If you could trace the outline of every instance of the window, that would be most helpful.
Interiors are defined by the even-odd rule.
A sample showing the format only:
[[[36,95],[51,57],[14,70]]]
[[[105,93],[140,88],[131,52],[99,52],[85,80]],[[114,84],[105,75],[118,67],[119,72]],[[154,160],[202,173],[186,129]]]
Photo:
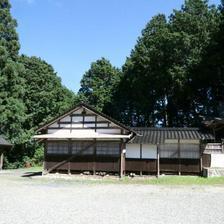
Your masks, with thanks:
[[[82,156],[83,155],[93,155],[93,142],[81,142],[76,141],[72,142],[72,154],[75,154],[80,152]],[[84,151],[81,151],[82,150]]]
[[[106,156],[108,155],[119,156],[120,152],[120,150],[119,143],[115,142],[114,143],[112,142],[97,142],[96,148],[97,146],[96,154],[98,155],[102,155]]]
[[[200,158],[200,151],[199,144],[190,144],[186,143],[188,144],[181,144],[178,146],[178,144],[164,144],[160,146],[160,157],[163,158],[171,158],[175,159],[179,158],[179,152],[180,154],[180,158],[183,159],[196,159]],[[180,147],[181,148],[179,149],[178,147]],[[178,151],[180,150],[180,152]]]
[[[180,147],[180,154],[181,158],[192,159],[199,159],[200,157],[200,149],[199,144],[181,144]]]
[[[162,144],[164,145],[160,145],[160,157],[163,158],[171,158],[169,159],[173,158],[174,160],[174,158],[178,158],[178,145],[176,144]]]
[[[68,142],[48,142],[47,147],[47,153],[50,154],[68,154]]]

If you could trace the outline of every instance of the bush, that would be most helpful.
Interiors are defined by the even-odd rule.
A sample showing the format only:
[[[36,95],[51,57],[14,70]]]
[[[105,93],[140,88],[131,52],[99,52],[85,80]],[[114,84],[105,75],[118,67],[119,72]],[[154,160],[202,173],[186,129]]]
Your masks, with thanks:
[[[44,150],[42,146],[38,146],[40,147],[36,148],[34,155],[32,159],[32,165],[35,166],[41,166],[43,162],[44,158]]]

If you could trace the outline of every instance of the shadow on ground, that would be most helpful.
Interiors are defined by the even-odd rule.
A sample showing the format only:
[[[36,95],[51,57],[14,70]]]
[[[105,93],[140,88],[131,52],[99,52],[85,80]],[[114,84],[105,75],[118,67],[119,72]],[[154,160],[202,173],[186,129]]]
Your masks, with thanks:
[[[24,173],[21,177],[28,177],[41,176],[42,174],[42,172],[38,172],[40,171],[36,172],[28,172]]]

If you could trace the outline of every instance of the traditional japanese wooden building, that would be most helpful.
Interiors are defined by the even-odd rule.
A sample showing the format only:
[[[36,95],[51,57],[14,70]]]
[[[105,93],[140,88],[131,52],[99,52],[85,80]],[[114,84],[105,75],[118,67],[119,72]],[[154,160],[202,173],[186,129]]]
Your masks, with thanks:
[[[0,170],[2,170],[3,166],[3,159],[4,153],[6,150],[10,150],[12,148],[12,144],[11,144],[7,141],[1,136],[0,137]]]
[[[45,146],[44,161],[44,173],[55,172],[66,172],[70,173],[77,172],[89,171],[94,174],[100,171],[111,173],[119,173],[121,177],[125,172],[152,173],[180,173],[200,173],[203,165],[202,156],[203,151],[201,142],[213,141],[214,136],[197,128],[133,128],[127,127],[110,117],[85,104],[81,104],[70,110],[38,129],[38,134],[33,137],[44,142]]]
[[[125,144],[137,134],[134,131],[104,114],[98,112],[93,108],[85,104],[81,104],[76,107],[41,127],[37,130],[42,134],[33,137],[37,139],[41,139],[45,141],[45,151],[44,168],[45,172],[58,171],[68,171],[68,173],[76,171],[90,171],[96,174],[96,171],[119,172],[122,176],[124,172],[125,156]]]

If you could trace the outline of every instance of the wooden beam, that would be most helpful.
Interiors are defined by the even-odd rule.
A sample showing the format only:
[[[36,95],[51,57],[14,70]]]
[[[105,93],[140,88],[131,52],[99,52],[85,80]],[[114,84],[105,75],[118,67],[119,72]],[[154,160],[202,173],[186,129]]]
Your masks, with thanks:
[[[95,133],[97,129],[97,115],[95,115]]]
[[[125,144],[122,138],[122,143],[120,145],[120,177],[123,177],[125,170],[125,155],[123,150],[125,149]]]
[[[199,146],[199,151],[200,165],[199,166],[201,167],[199,167],[201,175],[202,175],[203,167],[203,163],[202,159],[203,153],[203,144],[201,140]]]
[[[157,179],[160,175],[160,151],[159,144],[157,144]]]
[[[140,159],[142,159],[142,144],[140,144]],[[141,162],[140,170],[139,174],[140,172],[140,176],[142,176],[142,164]]]
[[[178,175],[181,175],[181,160],[180,147],[180,138],[178,138]]]
[[[59,129],[58,130],[62,129],[67,130],[71,130],[69,129],[76,130],[84,129],[86,130],[91,129],[89,130],[95,129],[95,127],[83,127],[85,128],[81,127],[71,127],[73,128],[67,127],[49,127],[48,130],[55,130]],[[106,127],[96,127],[97,130],[98,129],[115,129],[120,130],[120,128],[118,127],[110,127],[104,126]]]
[[[96,139],[94,139],[94,154],[93,159],[94,157],[93,166],[93,175],[96,175],[96,152],[97,148],[96,143]]]
[[[107,128],[109,123],[108,121],[96,121],[98,122],[94,121],[86,121],[85,119],[84,124],[96,124],[94,123],[101,124],[105,124],[106,126]],[[61,121],[63,122],[58,122],[58,124],[72,124],[70,123],[75,124],[81,124],[84,122],[82,121]],[[97,117],[96,115],[95,117]]]
[[[84,115],[82,114],[72,114],[69,116],[76,117],[82,117]],[[86,117],[94,117],[96,115],[94,114],[85,114]]]
[[[3,152],[0,152],[0,170],[2,170],[3,166],[3,159],[4,157]]]
[[[47,148],[47,140],[44,140],[44,156],[43,167],[44,171],[48,170],[46,168],[46,162]]]
[[[72,142],[70,138],[68,141],[68,152],[71,157],[72,154]],[[69,160],[68,162],[68,173],[70,176],[71,172],[71,164]]]

